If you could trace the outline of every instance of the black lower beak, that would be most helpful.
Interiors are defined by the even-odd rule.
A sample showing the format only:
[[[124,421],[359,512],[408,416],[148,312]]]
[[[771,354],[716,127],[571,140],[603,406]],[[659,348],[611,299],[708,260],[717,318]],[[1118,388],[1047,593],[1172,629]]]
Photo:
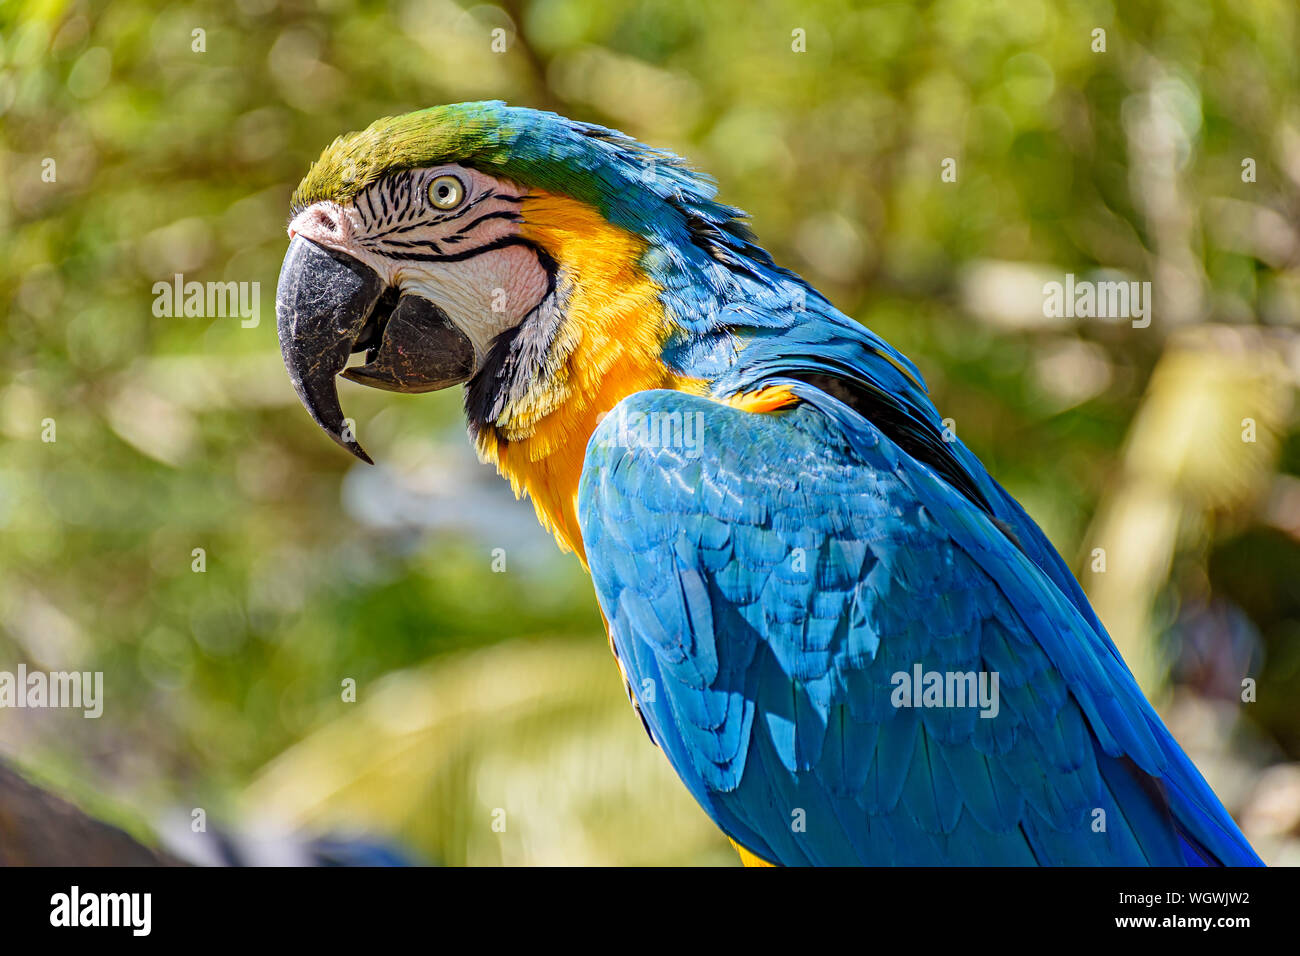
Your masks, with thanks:
[[[341,410],[335,378],[340,374],[359,383],[398,392],[427,392],[467,381],[473,369],[473,345],[432,302],[414,295],[401,296],[393,307],[396,290],[387,290],[378,274],[352,257],[324,248],[295,235],[284,260],[277,290],[277,321],[283,358],[298,396],[313,419],[340,445],[366,462],[372,461],[356,440]],[[368,349],[366,365],[346,370],[350,354]]]
[[[380,331],[381,339],[379,347],[368,352],[366,365],[344,369],[342,375],[350,380],[386,390],[409,393],[435,391],[466,381],[472,372],[474,354],[470,339],[450,323],[445,313],[427,299],[412,294],[401,297]]]

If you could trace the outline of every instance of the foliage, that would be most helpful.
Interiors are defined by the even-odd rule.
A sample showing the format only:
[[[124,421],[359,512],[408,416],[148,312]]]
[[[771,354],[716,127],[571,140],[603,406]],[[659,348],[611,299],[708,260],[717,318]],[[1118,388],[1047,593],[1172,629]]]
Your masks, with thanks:
[[[394,396],[343,386],[377,469],[355,464],[307,422],[279,365],[272,309],[290,194],[310,163],[338,133],[426,105],[486,98],[558,110],[675,150],[720,179],[722,199],[748,209],[766,247],[915,359],[957,430],[1072,560],[1141,678],[1194,753],[1210,747],[1208,773],[1278,859],[1299,822],[1260,811],[1259,767],[1300,757],[1300,441],[1291,411],[1300,317],[1300,13],[1286,0],[937,0],[920,3],[510,2],[461,8],[448,0],[156,4],[29,0],[0,11],[0,297],[9,344],[0,357],[0,665],[104,671],[108,701],[98,722],[57,712],[0,713],[0,746],[29,765],[137,808],[202,807],[229,821],[285,799],[282,761],[243,790],[274,756],[346,725],[398,671],[439,684],[445,654],[452,674],[483,674],[461,658],[479,648],[545,700],[534,727],[502,719],[503,740],[465,739],[508,768],[491,779],[529,780],[528,752],[588,754],[587,774],[614,738],[647,750],[610,660],[577,687],[560,678],[579,644],[600,651],[605,641],[587,579],[537,531],[531,513],[467,451],[456,396]],[[649,840],[635,800],[580,815],[590,832],[511,855],[483,846],[487,825],[463,787],[440,790],[407,776],[407,802],[376,784],[369,821],[443,861],[718,860],[721,836],[703,836],[689,806]],[[1042,285],[1067,275],[1151,280],[1156,298],[1151,325],[1044,317]],[[185,280],[259,283],[259,320],[156,315],[156,285]],[[656,794],[665,768],[636,755],[619,772]],[[1258,678],[1258,704],[1239,703],[1241,677]],[[343,679],[356,679],[360,704],[340,700]],[[1243,419],[1257,423],[1257,441],[1241,441]],[[501,661],[534,661],[533,676]]]

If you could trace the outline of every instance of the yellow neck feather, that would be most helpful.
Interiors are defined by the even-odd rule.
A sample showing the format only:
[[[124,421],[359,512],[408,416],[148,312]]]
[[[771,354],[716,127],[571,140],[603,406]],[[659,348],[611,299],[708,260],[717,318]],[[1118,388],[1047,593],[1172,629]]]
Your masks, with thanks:
[[[509,480],[517,496],[527,491],[544,526],[553,533],[563,550],[573,550],[585,564],[584,549],[576,518],[576,498],[587,442],[600,417],[629,394],[647,389],[668,388],[702,391],[702,384],[676,377],[666,369],[659,355],[670,326],[658,297],[659,288],[638,265],[646,241],[606,221],[595,209],[567,197],[535,192],[524,201],[522,235],[537,243],[559,264],[567,314],[551,350],[564,358],[556,370],[521,399],[509,403],[493,428],[483,428],[478,441],[479,454]]]

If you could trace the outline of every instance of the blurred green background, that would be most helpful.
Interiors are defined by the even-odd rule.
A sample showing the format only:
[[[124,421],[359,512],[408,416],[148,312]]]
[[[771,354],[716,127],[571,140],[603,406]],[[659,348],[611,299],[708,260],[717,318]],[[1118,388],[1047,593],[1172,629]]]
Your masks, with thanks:
[[[1300,357],[1300,16],[1292,0],[825,2],[398,2],[199,2],[185,5],[10,0],[0,14],[0,289],[6,337],[0,373],[0,668],[103,670],[107,702],[99,721],[64,711],[0,711],[0,751],[30,774],[135,832],[184,841],[197,807],[214,827],[252,834],[366,832],[439,863],[733,863],[730,849],[677,784],[625,701],[587,579],[467,445],[457,394],[400,397],[343,384],[343,399],[378,467],[361,466],[331,444],[299,407],[278,359],[273,303],[291,189],[327,142],[380,116],[445,102],[495,97],[605,124],[680,153],[718,178],[723,199],[748,209],[764,245],[916,360],[956,431],[1041,524],[1077,572],[1150,697],[1269,862],[1300,863],[1300,436],[1292,403]],[[1067,275],[1152,281],[1153,322],[1044,318],[1042,285]],[[260,321],[155,316],[153,284],[185,280],[260,282]]]

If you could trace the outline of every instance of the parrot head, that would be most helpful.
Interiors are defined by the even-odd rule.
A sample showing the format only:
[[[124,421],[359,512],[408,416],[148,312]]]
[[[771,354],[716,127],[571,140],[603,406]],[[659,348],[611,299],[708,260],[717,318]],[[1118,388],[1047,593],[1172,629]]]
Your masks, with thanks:
[[[783,274],[752,241],[740,211],[713,201],[715,186],[672,154],[646,146],[616,131],[543,112],[488,102],[443,106],[378,120],[366,129],[340,137],[327,147],[293,194],[287,251],[277,289],[277,322],[283,358],[299,398],[313,418],[338,444],[370,462],[341,411],[336,377],[391,391],[418,393],[466,384],[466,415],[481,456],[534,498],[540,517],[568,547],[574,542],[564,533],[587,439],[599,417],[629,393],[654,387],[707,391],[704,377],[672,356],[690,353],[699,337],[687,328],[696,316],[715,314],[749,272],[767,279]]]
[[[566,350],[584,330],[564,328],[576,305],[614,307],[648,278],[647,249],[662,246],[675,225],[686,231],[691,215],[733,220],[738,212],[711,202],[713,186],[670,154],[641,145],[619,133],[550,114],[491,102],[445,106],[379,120],[363,131],[341,137],[327,148],[294,193],[288,248],[277,289],[277,320],[283,356],[299,396],[315,420],[340,444],[366,459],[360,445],[346,433],[335,386],[336,375],[373,387],[402,392],[428,392],[492,374],[474,397],[484,402],[479,427],[503,424],[501,412],[547,372],[562,374]],[[649,314],[617,332],[635,337],[662,316]],[[366,363],[348,369],[349,356],[364,351]]]

